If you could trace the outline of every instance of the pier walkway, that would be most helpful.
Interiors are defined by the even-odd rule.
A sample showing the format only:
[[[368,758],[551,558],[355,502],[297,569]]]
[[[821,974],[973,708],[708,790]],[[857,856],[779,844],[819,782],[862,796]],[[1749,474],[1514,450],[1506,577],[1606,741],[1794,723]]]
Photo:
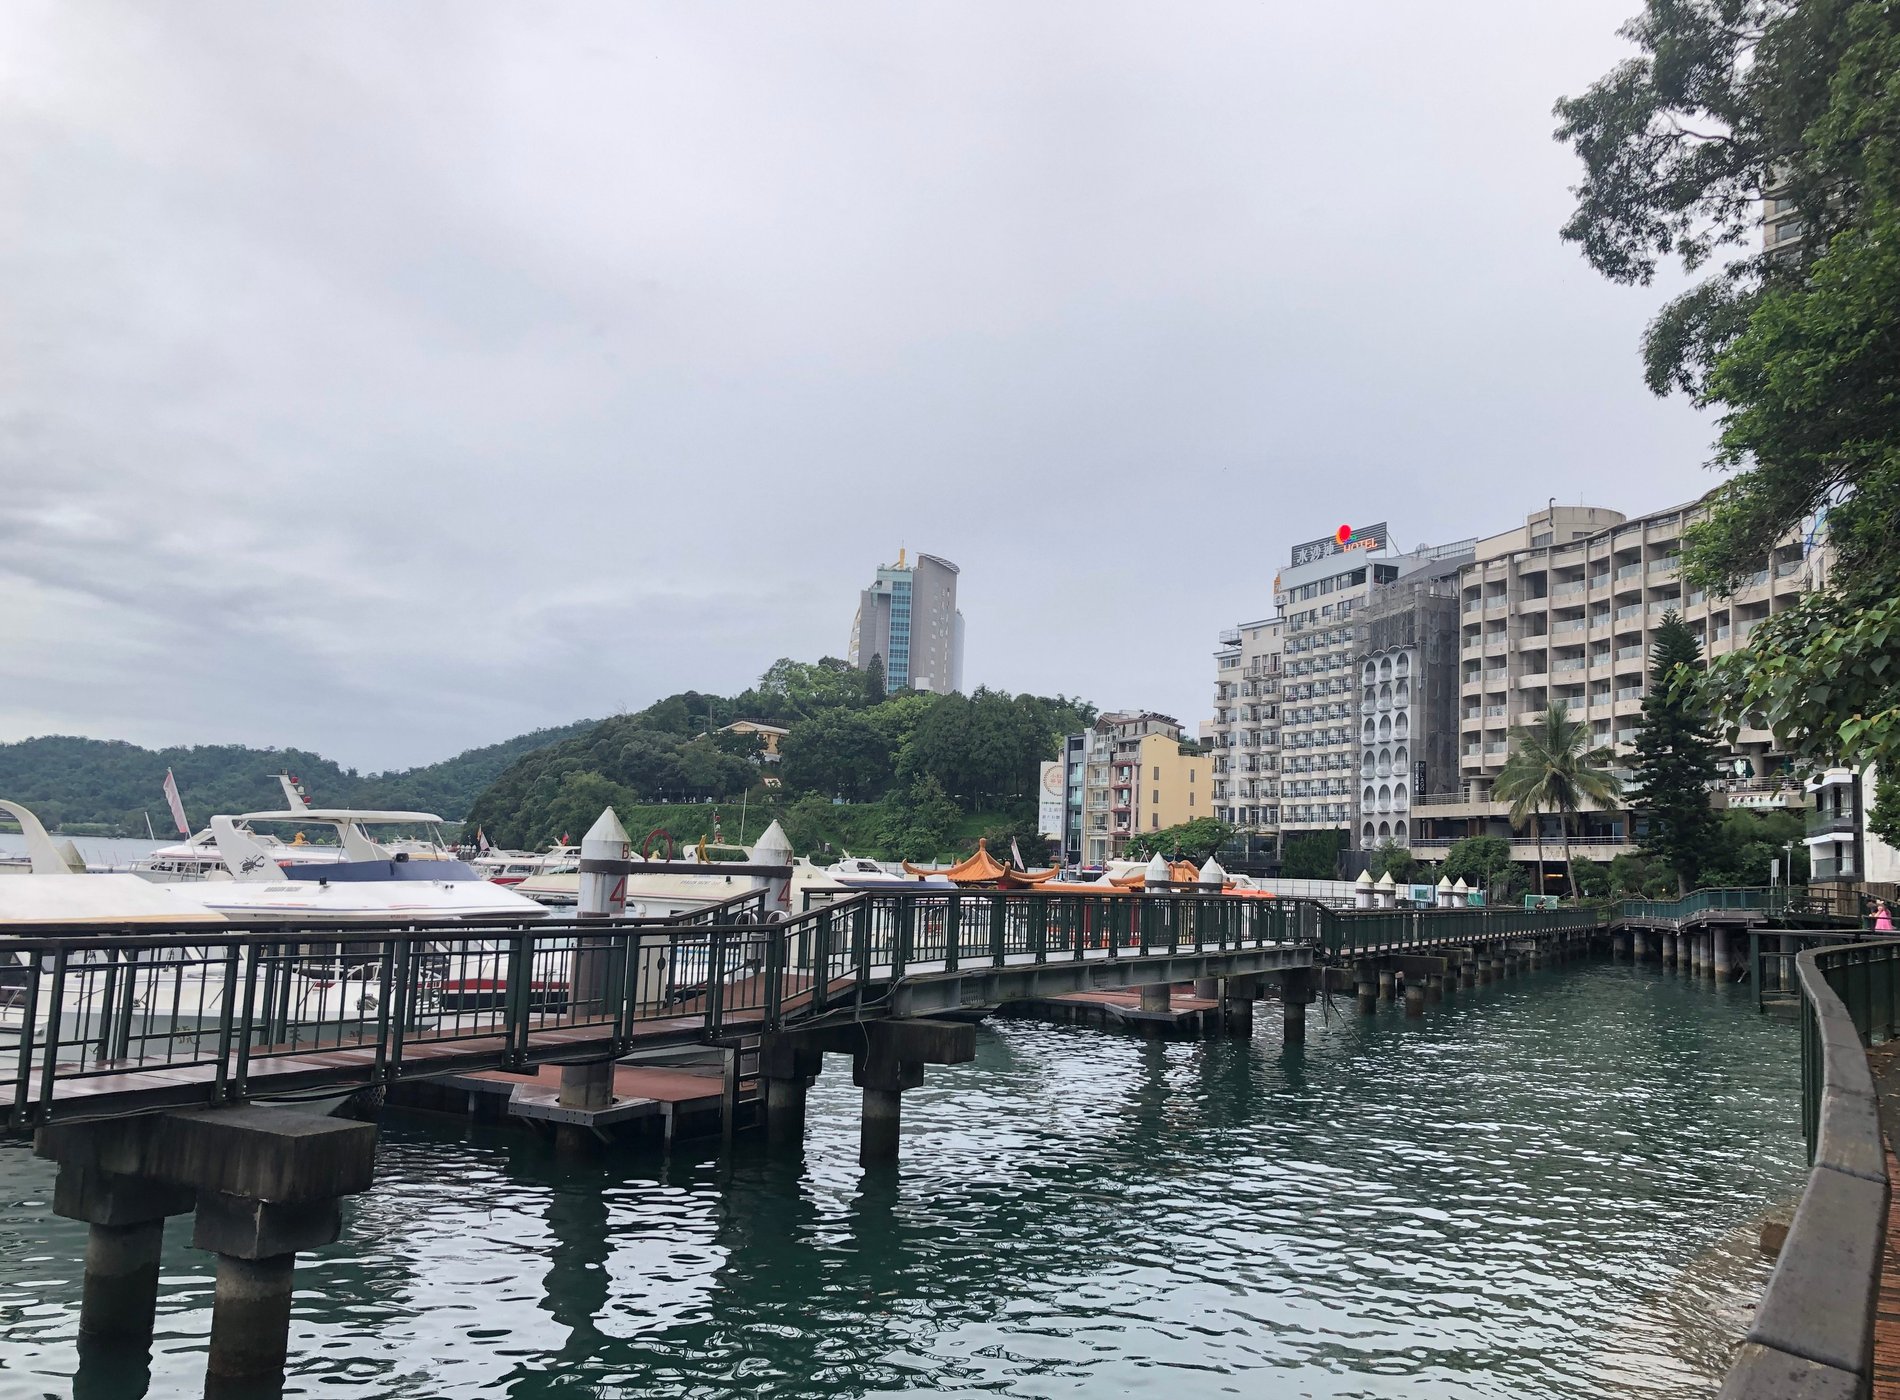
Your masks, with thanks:
[[[0,981],[0,1130],[22,1133],[50,1123],[299,1094],[342,1093],[424,1076],[611,1059],[666,1045],[717,1044],[798,1028],[971,1013],[1012,1001],[1197,980],[1297,976],[1323,964],[1472,948],[1596,925],[1588,910],[1333,911],[1307,901],[1245,900],[1205,893],[1046,895],[1030,892],[882,893],[867,893],[775,923],[759,922],[755,906],[723,908],[698,922],[580,920],[512,926],[260,927],[208,934],[203,927],[67,936],[47,929],[10,941],[18,959]]]

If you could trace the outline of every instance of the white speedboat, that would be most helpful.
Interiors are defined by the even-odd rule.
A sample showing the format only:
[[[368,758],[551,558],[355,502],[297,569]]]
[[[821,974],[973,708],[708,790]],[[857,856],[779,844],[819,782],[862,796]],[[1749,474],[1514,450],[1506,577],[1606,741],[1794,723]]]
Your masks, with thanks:
[[[179,895],[234,920],[310,920],[525,921],[546,917],[546,907],[481,878],[465,864],[444,853],[426,856],[409,849],[388,853],[365,835],[365,827],[383,825],[431,828],[441,820],[432,813],[312,809],[295,814],[300,822],[333,826],[348,858],[342,861],[280,864],[274,851],[257,840],[246,826],[281,813],[212,818],[212,828],[229,876],[178,887]]]
[[[489,849],[470,858],[467,863],[479,875],[495,884],[507,886],[518,885],[527,880],[558,871],[578,871],[579,847],[571,845],[562,845],[540,854],[528,852]]]

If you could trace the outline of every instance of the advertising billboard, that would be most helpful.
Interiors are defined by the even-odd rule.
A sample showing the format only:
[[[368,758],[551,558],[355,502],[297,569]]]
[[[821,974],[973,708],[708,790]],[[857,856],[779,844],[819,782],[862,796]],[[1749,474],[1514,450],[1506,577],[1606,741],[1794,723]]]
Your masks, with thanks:
[[[1064,837],[1065,791],[1064,765],[1060,760],[1042,762],[1040,772],[1038,811],[1038,829],[1041,834],[1059,841]]]

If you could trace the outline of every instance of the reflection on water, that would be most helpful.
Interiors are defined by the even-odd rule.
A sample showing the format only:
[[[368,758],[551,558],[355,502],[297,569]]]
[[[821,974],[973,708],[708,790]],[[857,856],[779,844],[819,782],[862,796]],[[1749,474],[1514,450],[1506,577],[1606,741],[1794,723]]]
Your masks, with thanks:
[[[344,1239],[299,1266],[291,1392],[324,1396],[857,1396],[919,1390],[1033,1396],[1295,1394],[1321,1396],[1704,1396],[1749,1316],[1767,1267],[1748,1247],[1750,1220],[1799,1189],[1796,1036],[1737,993],[1623,968],[1592,967],[1465,993],[1420,1021],[1310,1017],[1306,1050],[1282,1052],[1276,1015],[1260,1015],[1253,1042],[1157,1045],[1086,1030],[1007,1022],[981,1031],[975,1064],[938,1070],[906,1098],[902,1169],[866,1175],[856,1167],[855,1099],[845,1061],[833,1060],[814,1091],[803,1160],[776,1159],[750,1144],[725,1163],[712,1151],[568,1164],[523,1133],[388,1121],[375,1189],[351,1205]],[[50,1168],[14,1148],[0,1154],[0,1396],[70,1395],[82,1229],[49,1216]],[[170,1230],[151,1394],[192,1394],[201,1383],[211,1274],[180,1220]],[[136,1395],[138,1383],[89,1373],[83,1394]]]

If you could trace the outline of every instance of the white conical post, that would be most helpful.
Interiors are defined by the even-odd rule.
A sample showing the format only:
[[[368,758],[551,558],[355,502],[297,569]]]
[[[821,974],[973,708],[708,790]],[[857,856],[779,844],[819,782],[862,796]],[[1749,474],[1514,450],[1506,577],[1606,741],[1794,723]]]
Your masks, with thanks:
[[[605,920],[623,917],[626,909],[626,876],[623,869],[588,870],[591,862],[623,863],[631,857],[630,840],[615,811],[609,806],[587,832],[581,844],[582,871],[580,875],[578,913],[581,920]],[[611,951],[606,939],[582,935],[577,939],[569,981],[569,1008],[581,1020],[612,1014],[604,1002],[608,987]],[[604,1060],[563,1067],[559,1102],[565,1107],[604,1108],[613,1102],[613,1061]]]

